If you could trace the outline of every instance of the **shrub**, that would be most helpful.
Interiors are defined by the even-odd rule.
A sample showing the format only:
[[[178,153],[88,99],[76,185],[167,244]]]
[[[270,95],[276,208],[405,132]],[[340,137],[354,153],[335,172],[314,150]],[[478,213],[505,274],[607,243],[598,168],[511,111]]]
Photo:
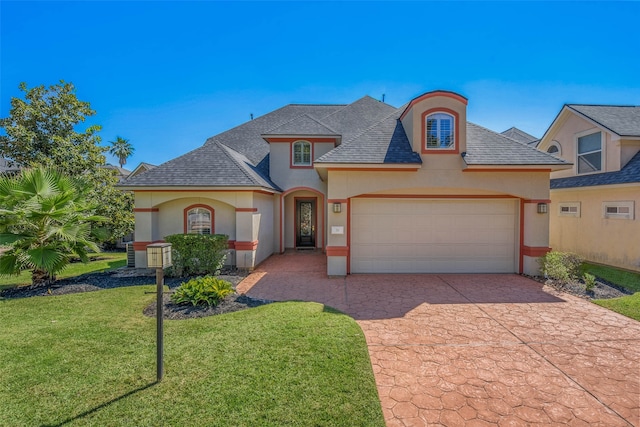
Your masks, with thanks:
[[[235,292],[230,282],[210,276],[195,278],[181,284],[170,298],[177,304],[185,304],[190,303],[194,306],[201,305],[215,306],[225,297]]]
[[[582,259],[577,254],[555,251],[550,251],[545,256],[540,258],[541,269],[545,277],[564,283],[568,283],[576,280],[580,275],[580,267],[582,263]]]
[[[594,288],[596,283],[596,277],[593,275],[589,273],[584,273],[582,277],[585,285],[585,289],[587,292],[591,292]]]
[[[166,272],[170,276],[176,276],[183,277],[197,275],[218,274],[224,263],[228,246],[228,236],[219,234],[213,235],[185,234],[177,234],[165,237],[165,241],[172,244],[172,257],[173,267]]]

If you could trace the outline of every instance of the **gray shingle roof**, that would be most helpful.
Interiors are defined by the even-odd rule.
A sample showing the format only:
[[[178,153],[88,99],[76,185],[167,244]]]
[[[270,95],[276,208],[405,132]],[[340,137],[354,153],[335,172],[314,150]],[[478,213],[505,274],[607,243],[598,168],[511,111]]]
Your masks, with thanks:
[[[343,143],[317,160],[318,163],[409,164],[422,164],[420,155],[413,151],[399,117],[404,110],[405,106],[398,109],[366,96],[349,105],[289,105],[262,116],[208,139],[203,146],[141,174],[129,178],[121,184],[125,187],[149,186],[156,187],[188,186],[219,187],[253,186],[280,190],[269,178],[269,144],[261,137],[268,134],[293,135],[341,135]],[[505,136],[473,124],[467,123],[467,151],[464,158],[468,165],[556,165],[569,163]]]
[[[464,159],[468,165],[570,165],[570,163],[546,153],[526,144],[517,142],[510,138],[475,124],[467,122],[467,150]]]
[[[147,171],[123,182],[122,186],[165,186],[169,187],[176,186],[234,186],[255,186],[278,190],[280,189],[266,177],[243,155],[218,142],[211,142],[186,154]]]
[[[510,138],[522,143],[529,144],[533,145],[539,141],[539,139],[515,127],[511,127],[511,128],[500,133],[503,135]]]
[[[341,109],[321,118],[320,121],[329,127],[341,133],[343,141],[348,141],[382,119],[395,112],[396,108],[367,96],[349,104]]]
[[[263,135],[333,135],[340,136],[339,132],[336,131],[325,125],[307,114],[304,114],[293,119],[264,133]]]
[[[550,179],[550,189],[556,189],[595,186],[632,183],[640,183],[640,151],[619,171],[601,173],[563,178]]]
[[[303,105],[291,104],[238,126],[208,139],[203,146],[123,182],[122,186],[233,186],[260,185],[246,177],[245,171],[238,169],[222,151],[221,144],[244,156],[260,176],[265,178],[269,176],[269,144],[260,136],[263,132],[286,123],[304,114],[316,119],[332,113],[344,107],[344,105]],[[265,188],[278,188],[272,183]]]
[[[377,123],[336,148],[315,161],[316,164],[329,163],[354,163],[377,164],[422,164],[420,156],[412,150],[411,144],[399,119],[402,109],[398,109]]]
[[[595,105],[569,104],[566,107],[584,115],[605,128],[621,136],[640,136],[640,106],[617,106]]]

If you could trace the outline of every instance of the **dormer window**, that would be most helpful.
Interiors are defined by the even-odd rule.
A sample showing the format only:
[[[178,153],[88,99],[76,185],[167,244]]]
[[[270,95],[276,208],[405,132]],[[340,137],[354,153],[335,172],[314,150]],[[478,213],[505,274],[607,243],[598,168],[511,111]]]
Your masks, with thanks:
[[[292,153],[292,166],[311,166],[312,150],[312,146],[310,142],[306,141],[298,141],[293,144]]]
[[[436,112],[426,116],[425,121],[425,146],[426,150],[455,150],[455,119],[453,115],[442,112]]]

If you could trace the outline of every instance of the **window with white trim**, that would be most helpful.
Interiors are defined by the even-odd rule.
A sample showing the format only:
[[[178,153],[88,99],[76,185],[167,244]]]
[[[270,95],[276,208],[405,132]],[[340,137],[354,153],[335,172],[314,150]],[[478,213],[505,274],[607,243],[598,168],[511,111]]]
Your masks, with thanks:
[[[580,202],[560,202],[558,210],[558,215],[561,216],[580,217]]]
[[[547,153],[552,154],[557,156],[561,156],[562,152],[561,149],[561,145],[556,141],[552,141],[549,146],[547,150]]]
[[[584,174],[598,172],[602,170],[602,132],[597,132],[586,135],[577,137],[577,174]]]
[[[298,141],[293,144],[293,148],[292,163],[295,166],[311,166],[311,143],[307,141]]]
[[[455,129],[455,120],[453,116],[445,113],[438,112],[428,115],[425,119],[425,133],[426,131],[425,140],[426,149],[434,149],[444,150],[455,149],[455,139],[454,135]]]
[[[617,201],[615,202],[603,202],[603,218],[616,219],[623,219],[634,220],[634,201]]]
[[[187,233],[192,234],[212,234],[212,220],[211,222],[212,216],[211,211],[205,208],[199,207],[198,208],[190,209],[187,213]]]

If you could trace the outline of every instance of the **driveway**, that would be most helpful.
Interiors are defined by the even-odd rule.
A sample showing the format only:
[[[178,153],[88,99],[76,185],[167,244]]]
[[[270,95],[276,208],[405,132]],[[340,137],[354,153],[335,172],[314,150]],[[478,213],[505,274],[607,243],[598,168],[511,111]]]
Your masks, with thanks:
[[[374,275],[352,275],[345,278],[326,278],[326,256],[313,252],[291,252],[270,257],[240,284],[238,289],[252,297],[276,300],[303,300],[320,302],[351,315],[364,331],[387,426],[461,425],[567,425],[640,426],[640,323],[570,295],[553,292],[539,283],[517,275],[500,274]]]

